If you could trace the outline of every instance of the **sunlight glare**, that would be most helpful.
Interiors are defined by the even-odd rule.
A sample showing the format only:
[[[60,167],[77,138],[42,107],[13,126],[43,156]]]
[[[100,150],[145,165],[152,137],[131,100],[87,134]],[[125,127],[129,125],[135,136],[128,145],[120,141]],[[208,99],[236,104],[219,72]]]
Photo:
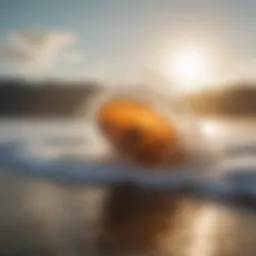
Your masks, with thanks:
[[[206,83],[210,81],[210,60],[208,55],[203,51],[199,49],[194,48],[190,49],[185,49],[177,51],[177,53],[172,56],[171,61],[168,66],[167,71],[169,75],[175,82],[185,90],[189,90],[190,91],[197,88]]]
[[[216,123],[212,122],[203,122],[201,125],[202,132],[208,137],[210,137],[218,135],[220,133],[219,128],[219,127]]]

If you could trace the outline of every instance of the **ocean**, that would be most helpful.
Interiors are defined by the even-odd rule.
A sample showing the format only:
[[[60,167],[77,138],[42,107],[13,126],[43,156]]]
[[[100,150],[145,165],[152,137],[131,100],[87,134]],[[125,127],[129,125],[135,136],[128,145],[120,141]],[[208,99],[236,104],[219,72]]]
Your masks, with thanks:
[[[0,143],[7,142],[24,142],[31,150],[36,151],[41,150],[41,153],[56,154],[60,154],[66,151],[72,151],[91,155],[96,154],[103,149],[103,147],[101,139],[97,137],[97,134],[89,122],[78,120],[56,120],[38,119],[34,120],[28,119],[0,119]],[[233,147],[238,146],[251,147],[254,153],[254,147],[256,144],[256,121],[252,119],[245,120],[211,119],[203,119],[201,122],[201,131],[210,142],[211,147],[215,147],[217,150],[225,152],[231,150]]]

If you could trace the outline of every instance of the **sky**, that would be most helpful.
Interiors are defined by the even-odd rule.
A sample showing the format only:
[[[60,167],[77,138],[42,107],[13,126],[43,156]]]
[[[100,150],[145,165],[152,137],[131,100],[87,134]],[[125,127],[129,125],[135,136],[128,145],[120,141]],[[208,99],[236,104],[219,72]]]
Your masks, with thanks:
[[[185,45],[192,45],[206,49],[214,64],[213,73],[215,78],[236,79],[255,79],[256,55],[256,0],[250,0],[155,0],[1,0],[0,5],[0,75],[22,75],[35,78],[48,77],[106,80],[131,79],[139,74],[148,74],[147,71],[165,72],[172,55]]]

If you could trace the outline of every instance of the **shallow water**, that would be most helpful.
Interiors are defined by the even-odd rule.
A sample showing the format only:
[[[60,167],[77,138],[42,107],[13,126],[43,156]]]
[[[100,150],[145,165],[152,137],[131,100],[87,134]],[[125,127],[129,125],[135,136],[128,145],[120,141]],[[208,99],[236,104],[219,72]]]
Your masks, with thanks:
[[[5,170],[0,170],[0,255],[62,255],[92,255],[94,236],[97,235],[98,221],[101,211],[102,202],[107,194],[105,190],[86,188],[75,188],[49,182],[29,179]],[[97,155],[102,149],[101,143],[91,125],[85,122],[61,120],[56,121],[42,120],[5,120],[0,121],[0,142],[15,141],[25,142],[27,149],[34,153],[58,156],[67,152],[82,152],[89,156]],[[231,158],[236,160],[248,157],[255,160],[255,130],[256,126],[254,122],[204,120],[203,127],[210,141],[210,146],[214,147],[224,155],[233,154]],[[245,156],[240,152],[245,152],[244,146],[251,144],[252,146]],[[242,148],[238,154],[229,150],[238,147]],[[244,242],[253,245],[253,235]]]
[[[87,122],[76,120],[31,120],[21,119],[17,120],[13,119],[2,119],[0,122],[0,142],[17,141],[24,142],[29,148],[33,150],[57,155],[62,153],[71,151],[90,156],[96,155],[104,149],[101,139],[97,135],[91,124]],[[253,120],[220,120],[206,119],[201,122],[202,133],[203,132],[209,141],[209,145],[210,145],[220,152],[229,152],[230,148],[239,146],[250,147],[252,152],[255,152],[256,138],[256,122]]]

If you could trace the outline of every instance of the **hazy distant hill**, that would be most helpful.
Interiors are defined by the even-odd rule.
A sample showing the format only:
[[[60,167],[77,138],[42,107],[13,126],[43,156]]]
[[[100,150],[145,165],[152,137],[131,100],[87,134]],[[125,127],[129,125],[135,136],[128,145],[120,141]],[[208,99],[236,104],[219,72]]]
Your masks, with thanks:
[[[0,117],[37,117],[58,118],[73,117],[77,112],[82,104],[95,93],[98,93],[102,87],[96,83],[84,82],[69,82],[71,83],[56,81],[46,81],[38,83],[12,79],[2,79],[0,82]],[[188,100],[193,110],[202,115],[213,116],[233,116],[237,117],[244,116],[256,116],[256,86],[247,84],[240,83],[235,86],[229,87],[220,91],[209,91],[203,92],[197,95],[189,96]]]
[[[61,118],[74,116],[78,108],[84,102],[94,93],[98,91],[100,87],[96,84],[92,83],[73,83],[70,85],[54,82],[44,82],[39,84],[27,83],[17,80],[2,80],[0,83],[0,116],[5,117],[61,117]]]
[[[209,115],[233,116],[237,117],[244,116],[256,116],[256,86],[251,84],[246,84],[240,83],[242,84],[237,84],[227,88],[220,91],[209,91],[190,97],[189,100],[193,109],[197,112],[203,115]]]

